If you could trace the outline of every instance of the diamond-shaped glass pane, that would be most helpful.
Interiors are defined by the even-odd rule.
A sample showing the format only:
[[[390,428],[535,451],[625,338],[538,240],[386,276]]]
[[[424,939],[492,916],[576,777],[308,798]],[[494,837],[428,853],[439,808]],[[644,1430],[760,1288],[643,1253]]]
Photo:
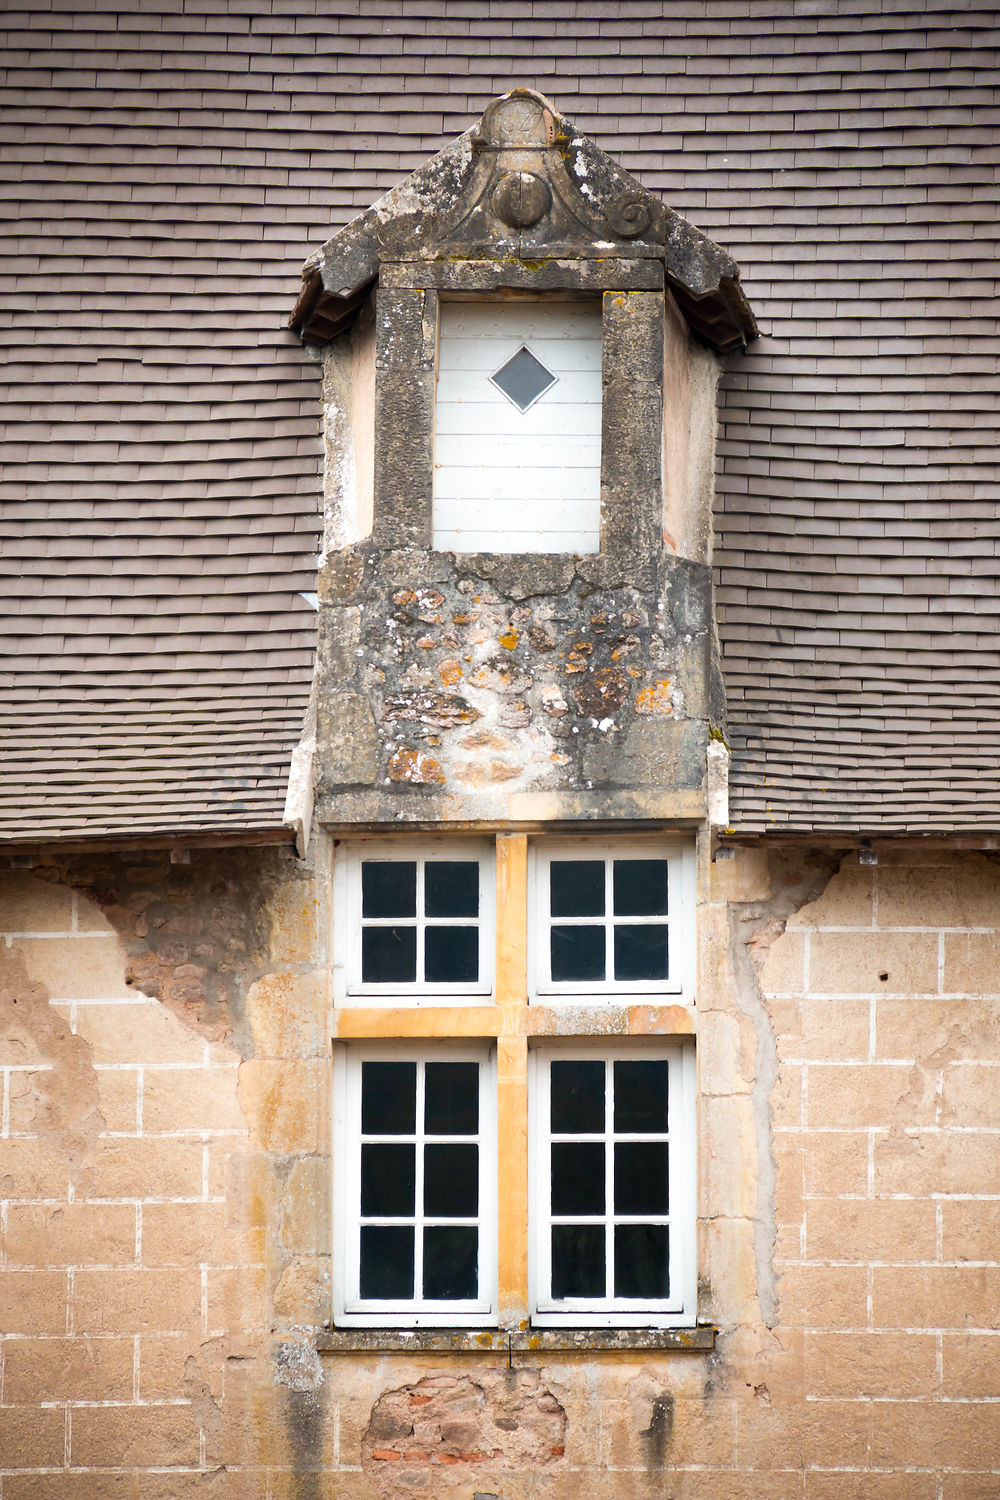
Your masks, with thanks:
[[[526,347],[522,346],[505,364],[490,377],[492,381],[521,411],[525,411],[554,384],[556,379]]]

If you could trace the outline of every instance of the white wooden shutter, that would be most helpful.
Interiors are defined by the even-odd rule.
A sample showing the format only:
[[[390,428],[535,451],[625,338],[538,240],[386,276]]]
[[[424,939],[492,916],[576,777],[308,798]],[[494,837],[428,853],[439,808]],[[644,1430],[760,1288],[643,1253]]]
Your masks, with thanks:
[[[436,412],[434,499],[434,547],[440,550],[471,552],[597,553],[600,543],[601,371],[601,305],[587,302],[516,303],[443,303],[441,313]],[[524,411],[491,380],[523,346],[555,379]]]

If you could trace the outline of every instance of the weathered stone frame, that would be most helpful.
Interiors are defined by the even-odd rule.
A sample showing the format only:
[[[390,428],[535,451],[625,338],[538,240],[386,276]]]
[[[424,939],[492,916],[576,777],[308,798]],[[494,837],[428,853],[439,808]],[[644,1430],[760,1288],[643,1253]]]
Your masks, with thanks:
[[[375,451],[373,544],[377,547],[431,549],[436,376],[440,299],[449,293],[494,297],[508,290],[537,294],[589,294],[602,296],[602,426],[600,554],[612,569],[624,567],[633,573],[644,560],[651,564],[661,543],[663,496],[662,469],[662,394],[665,298],[663,264],[649,259],[610,258],[605,261],[554,261],[538,266],[505,262],[406,262],[383,266],[376,296]]]

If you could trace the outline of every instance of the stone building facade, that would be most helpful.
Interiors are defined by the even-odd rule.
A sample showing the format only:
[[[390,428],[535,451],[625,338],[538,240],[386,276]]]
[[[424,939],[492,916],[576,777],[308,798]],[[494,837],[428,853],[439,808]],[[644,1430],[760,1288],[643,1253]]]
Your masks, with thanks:
[[[738,370],[756,328],[731,258],[652,197],[533,92],[496,99],[476,127],[311,258],[295,321],[319,357],[310,370],[324,408],[325,536],[318,576],[318,668],[284,813],[249,830],[102,830],[100,839],[18,837],[0,881],[0,1500],[220,1496],[258,1500],[431,1496],[438,1500],[661,1496],[767,1500],[986,1500],[1000,1472],[995,1068],[999,873],[990,831],[904,838],[865,824],[782,837],[745,827],[726,805],[730,738],[712,571],[717,376]],[[520,312],[532,298],[599,305],[602,360],[599,542],[580,552],[435,547],[434,418],[441,307],[479,302]],[[434,1065],[479,1069],[477,1125],[381,1125],[364,1092],[377,1084],[383,1111],[399,1099],[368,1065],[413,1067],[423,1111]],[[603,1066],[604,1125],[556,1129],[550,1065]],[[651,1061],[680,1102],[664,1128],[615,1115]],[[380,1175],[375,1153],[404,1147],[419,1164],[421,1193],[392,1198],[407,1161]],[[447,1202],[477,1151],[476,1204]],[[598,1288],[589,1228],[600,1218],[607,1256]],[[666,1159],[670,1202],[644,1190]],[[453,1154],[429,1203],[433,1151]],[[594,1209],[595,1145],[609,1175]],[[477,1283],[468,1284],[470,1220],[477,1235]],[[587,885],[600,865],[604,908]],[[514,343],[546,351],[515,325]]]
[[[4,1500],[29,1496],[567,1496],[582,1487],[599,1496],[990,1496],[1000,1461],[996,1418],[995,967],[999,873],[989,854],[892,846],[863,867],[853,852],[740,850],[699,870],[698,1325],[687,1331],[594,1337],[491,1330],[398,1338],[330,1335],[331,1221],[328,869],[318,851],[304,864],[287,848],[232,856],[198,849],[179,867],[164,852],[64,857],[3,881],[4,1380],[2,1413]]]

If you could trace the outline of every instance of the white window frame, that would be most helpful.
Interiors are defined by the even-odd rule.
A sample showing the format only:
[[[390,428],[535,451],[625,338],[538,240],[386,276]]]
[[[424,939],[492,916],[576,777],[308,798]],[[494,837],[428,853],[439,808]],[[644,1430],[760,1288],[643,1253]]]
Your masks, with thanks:
[[[447,551],[598,554],[601,544],[603,305],[600,291],[582,297],[543,293],[513,300],[488,295],[440,299],[434,423],[434,465],[432,489],[432,536],[434,549]],[[554,376],[553,383],[522,410],[493,378],[523,346]],[[473,326],[460,332],[454,324],[472,319]],[[490,327],[475,329],[480,318]]]
[[[416,1328],[433,1327],[494,1326],[497,1321],[497,1219],[496,1048],[494,1043],[412,1044],[341,1044],[334,1048],[333,1102],[334,1218],[333,1275],[333,1319],[336,1326]],[[474,1061],[479,1067],[479,1244],[478,1299],[428,1301],[418,1295],[421,1250],[419,1229],[423,1218],[420,1197],[420,1152],[418,1156],[414,1298],[396,1302],[365,1300],[360,1297],[361,1063],[380,1060],[417,1062]],[[418,1071],[417,1134],[422,1137],[420,1075]]]
[[[695,922],[695,854],[691,840],[634,837],[541,839],[532,844],[529,854],[529,968],[531,998],[578,1001],[589,996],[611,1000],[617,997],[634,1002],[641,997],[677,996],[686,1004],[694,1004],[696,963]],[[616,858],[664,858],[668,866],[668,911],[663,919],[668,929],[668,977],[664,981],[619,981],[610,976],[600,981],[554,981],[551,976],[549,931],[551,924],[548,869],[552,861],[604,859],[606,866],[606,890],[610,896],[611,862]],[[611,951],[610,936],[614,918],[608,901],[604,917],[590,920],[605,926],[609,938],[607,950],[610,968]]]
[[[488,1003],[493,995],[495,960],[495,844],[491,840],[425,839],[408,840],[362,839],[338,844],[335,850],[333,878],[333,992],[335,1005],[413,1006]],[[361,977],[362,906],[361,862],[369,860],[417,861],[419,873],[428,860],[477,860],[479,867],[480,892],[479,931],[479,980],[474,983],[431,984],[419,978],[411,983],[363,983]],[[448,925],[473,925],[473,919],[449,919]],[[428,925],[419,912],[419,899],[416,925],[419,933]],[[418,892],[422,889],[421,876],[418,872]],[[418,956],[423,950],[418,934]]]
[[[598,1327],[659,1328],[695,1326],[697,1310],[697,1129],[695,1052],[693,1046],[649,1038],[614,1044],[545,1044],[532,1048],[529,1058],[529,1285],[532,1324],[541,1327]],[[605,1061],[663,1059],[668,1062],[668,1107],[669,1239],[669,1299],[644,1301],[614,1297],[557,1299],[551,1295],[551,1232],[549,1070],[550,1061],[582,1059]],[[606,1218],[613,1222],[613,1209],[605,1199]]]

